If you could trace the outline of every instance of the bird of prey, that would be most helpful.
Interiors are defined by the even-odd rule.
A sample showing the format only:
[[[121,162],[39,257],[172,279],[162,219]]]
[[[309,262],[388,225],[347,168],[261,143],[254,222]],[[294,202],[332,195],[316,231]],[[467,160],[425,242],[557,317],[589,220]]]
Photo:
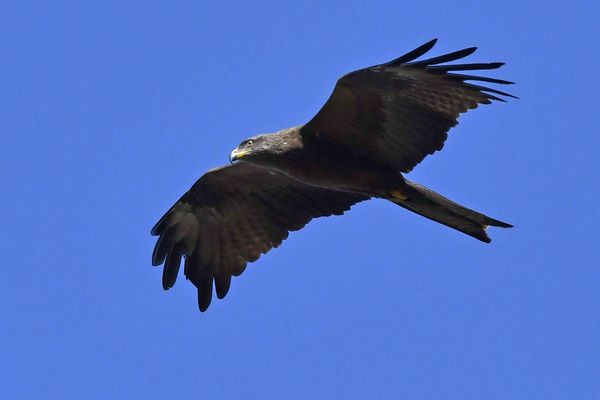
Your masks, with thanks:
[[[221,299],[228,293],[232,276],[239,276],[249,263],[281,244],[291,231],[299,230],[314,218],[342,214],[355,204],[373,198],[384,199],[485,242],[491,242],[485,230],[490,226],[507,228],[512,226],[462,206],[425,187],[402,177],[428,155],[442,149],[449,130],[457,124],[459,115],[478,106],[514,96],[478,83],[512,84],[504,80],[467,74],[460,72],[496,69],[504,64],[499,62],[483,63],[446,64],[466,57],[477,49],[473,47],[418,61],[416,60],[434,47],[435,39],[392,61],[351,72],[339,79],[332,94],[320,110],[308,123],[273,133],[257,135],[243,141],[230,155],[231,164],[208,171],[173,205],[151,230],[152,235],[159,236],[152,255],[152,265],[164,264],[162,284],[165,291],[174,285],[183,256],[185,276],[197,287],[199,309],[204,312],[210,305],[214,286],[217,297]]]

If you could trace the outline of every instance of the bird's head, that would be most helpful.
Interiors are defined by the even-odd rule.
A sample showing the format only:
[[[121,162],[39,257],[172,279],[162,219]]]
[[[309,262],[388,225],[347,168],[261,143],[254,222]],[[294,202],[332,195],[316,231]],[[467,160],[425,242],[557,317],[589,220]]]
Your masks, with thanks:
[[[268,160],[285,152],[288,146],[288,142],[285,138],[278,134],[262,134],[247,139],[241,142],[239,146],[231,152],[229,159],[232,162],[240,160],[245,162],[258,163],[258,164],[268,162]]]
[[[283,157],[290,153],[303,148],[303,143],[300,134],[300,126],[279,131],[275,133],[261,134],[242,141],[238,147],[232,151],[229,158],[231,162],[240,161],[256,164],[273,166],[278,164]]]
[[[242,159],[245,161],[250,161],[258,155],[267,152],[268,149],[268,145],[261,134],[245,140],[240,143],[239,146],[232,151],[229,158],[231,162],[237,161]]]

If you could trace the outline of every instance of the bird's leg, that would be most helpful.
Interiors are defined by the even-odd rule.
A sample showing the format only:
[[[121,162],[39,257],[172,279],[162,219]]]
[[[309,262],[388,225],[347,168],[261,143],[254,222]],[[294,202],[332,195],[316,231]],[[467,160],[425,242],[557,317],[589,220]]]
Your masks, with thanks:
[[[391,200],[395,202],[400,201],[398,202],[402,202],[404,201],[408,198],[404,191],[399,189],[395,189],[390,191]]]

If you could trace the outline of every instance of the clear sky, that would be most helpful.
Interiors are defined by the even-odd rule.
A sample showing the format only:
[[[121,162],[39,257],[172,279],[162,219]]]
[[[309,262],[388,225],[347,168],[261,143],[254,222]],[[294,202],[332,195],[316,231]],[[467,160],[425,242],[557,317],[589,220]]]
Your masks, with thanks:
[[[110,398],[211,399],[596,399],[600,398],[600,301],[598,125],[600,6],[593,1],[431,2],[426,1],[340,2],[64,1],[5,1],[0,6],[0,143],[1,215],[0,391],[6,399],[106,399]],[[482,107],[463,116],[441,152],[425,160],[409,177],[477,210],[514,224],[516,229],[492,229],[490,246],[379,200],[361,204],[343,217],[316,220],[234,279],[227,299],[214,302],[207,313],[198,313],[195,288],[181,276],[169,293],[161,289],[161,269],[149,265],[154,240],[148,232],[159,217],[207,169],[227,163],[228,153],[245,137],[307,122],[326,100],[339,76],[354,69],[390,60],[437,36],[440,40],[434,55],[470,46],[480,46],[471,61],[505,61],[508,65],[489,75],[518,82],[509,90],[521,99]]]

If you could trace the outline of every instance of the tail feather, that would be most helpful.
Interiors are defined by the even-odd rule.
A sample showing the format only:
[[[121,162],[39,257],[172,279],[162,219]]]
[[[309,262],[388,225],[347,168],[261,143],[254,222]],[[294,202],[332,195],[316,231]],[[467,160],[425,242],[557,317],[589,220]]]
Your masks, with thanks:
[[[407,186],[405,190],[406,199],[401,201],[392,200],[397,204],[413,212],[462,232],[484,242],[488,243],[492,241],[487,234],[486,230],[488,226],[507,228],[513,227],[510,224],[494,219],[456,203],[433,191],[421,185],[406,180]]]

